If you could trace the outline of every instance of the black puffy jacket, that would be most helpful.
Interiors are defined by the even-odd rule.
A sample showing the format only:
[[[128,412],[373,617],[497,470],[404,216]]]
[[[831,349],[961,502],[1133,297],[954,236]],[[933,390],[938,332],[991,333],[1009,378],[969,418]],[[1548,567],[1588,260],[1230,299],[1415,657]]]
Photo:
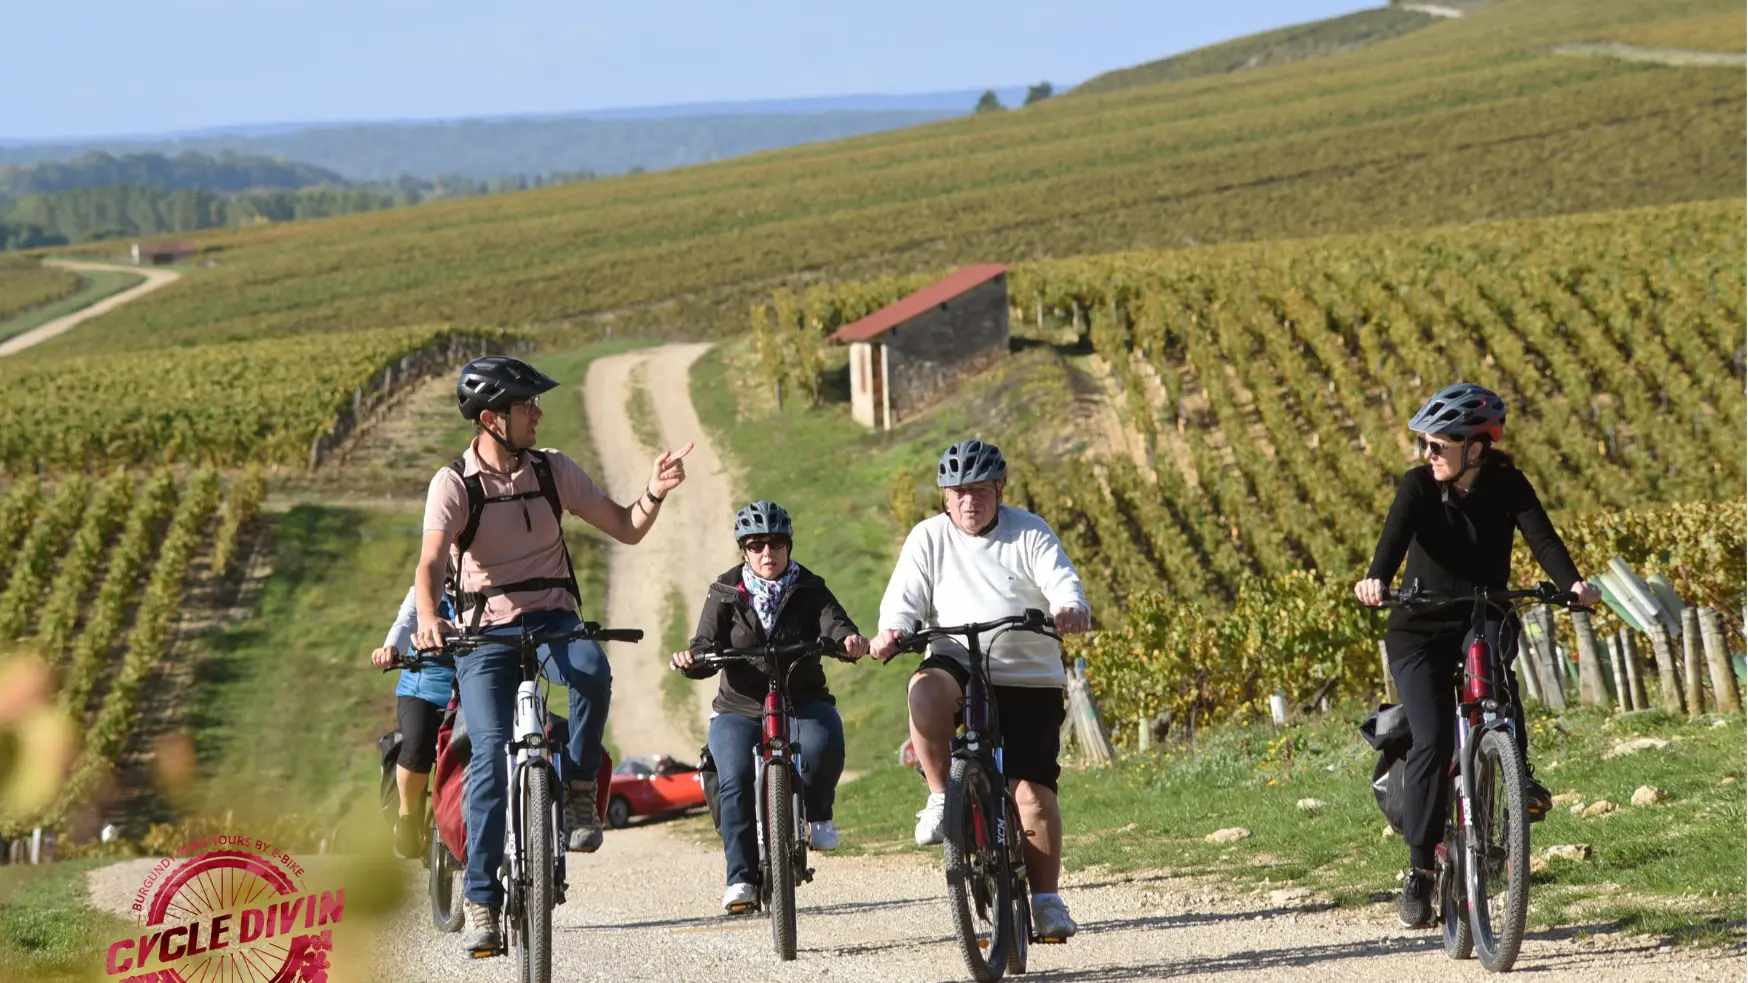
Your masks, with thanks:
[[[786,644],[812,641],[825,636],[840,641],[860,631],[821,578],[801,566],[799,578],[780,603],[769,639],[760,623],[742,579],[742,566],[736,565],[711,584],[689,650],[698,653],[720,645],[737,648],[752,648],[769,643]],[[724,667],[713,709],[719,713],[759,717],[769,686],[768,675],[754,664],[737,663]],[[833,703],[818,655],[800,662],[791,672],[789,694],[794,705],[820,698]],[[684,671],[689,678],[704,680],[718,671],[711,667],[697,667]]]

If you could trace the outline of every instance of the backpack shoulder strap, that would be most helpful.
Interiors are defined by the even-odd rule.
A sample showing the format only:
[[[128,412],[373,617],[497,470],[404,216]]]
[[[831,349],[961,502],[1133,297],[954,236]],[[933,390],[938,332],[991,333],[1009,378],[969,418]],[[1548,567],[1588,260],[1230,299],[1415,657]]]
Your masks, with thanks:
[[[555,517],[562,523],[563,511],[555,481],[553,477],[549,458],[543,451],[531,449],[526,452],[530,455],[530,462],[538,483],[540,493],[547,501]]]
[[[455,541],[461,554],[465,554],[470,546],[477,532],[480,519],[486,499],[483,484],[478,474],[469,475],[465,473],[464,461],[458,459],[449,466],[462,480],[467,497],[468,513],[467,522]]]

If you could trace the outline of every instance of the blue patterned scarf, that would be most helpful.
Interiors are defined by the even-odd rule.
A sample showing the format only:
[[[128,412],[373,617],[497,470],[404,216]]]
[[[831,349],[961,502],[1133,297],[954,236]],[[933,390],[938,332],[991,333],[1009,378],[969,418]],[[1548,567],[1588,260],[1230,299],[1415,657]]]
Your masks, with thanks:
[[[754,609],[764,630],[769,635],[782,600],[798,579],[801,567],[792,559],[788,569],[777,580],[766,580],[757,575],[750,566],[743,564],[743,582],[748,592]]]

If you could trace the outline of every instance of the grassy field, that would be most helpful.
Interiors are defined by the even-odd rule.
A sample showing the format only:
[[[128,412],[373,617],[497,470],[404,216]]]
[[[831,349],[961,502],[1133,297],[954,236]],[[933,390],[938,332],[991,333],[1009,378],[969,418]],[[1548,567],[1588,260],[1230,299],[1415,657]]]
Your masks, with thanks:
[[[1086,96],[1300,61],[1342,53],[1415,31],[1438,22],[1438,18],[1425,13],[1386,7],[1358,11],[1347,15],[1282,28],[1227,41],[1163,59],[1098,75],[1071,89],[1069,95]]]
[[[111,939],[125,937],[137,925],[95,910],[85,903],[85,874],[105,861],[75,860],[37,867],[0,865],[0,980],[37,981],[90,980],[102,956],[96,948]]]
[[[1124,758],[1109,771],[1068,770],[1063,777],[1066,869],[1085,873],[1163,870],[1218,882],[1225,891],[1298,885],[1310,888],[1342,905],[1367,905],[1394,891],[1407,858],[1401,838],[1381,835],[1386,826],[1368,785],[1375,756],[1356,732],[1362,710],[1352,706],[1329,717],[1279,729],[1267,724],[1216,730],[1195,747]],[[1532,707],[1532,762],[1555,793],[1577,792],[1587,804],[1607,799],[1622,811],[1590,820],[1561,809],[1532,829],[1532,851],[1559,844],[1589,844],[1593,853],[1587,861],[1554,860],[1532,875],[1532,927],[1618,928],[1704,942],[1741,936],[1744,893],[1742,718],[1674,718],[1657,711],[1612,718],[1590,710],[1555,716]],[[889,763],[840,790],[834,815],[846,849],[881,851],[907,847],[924,788],[917,774]],[[1604,755],[1621,740],[1647,735],[1667,739],[1669,747],[1605,761]],[[1666,802],[1643,808],[1628,805],[1635,790],[1644,784],[1667,791]],[[1232,826],[1253,834],[1233,844],[1208,844],[1207,834]],[[1301,809],[1306,798],[1322,804]]]
[[[16,316],[77,292],[82,282],[80,275],[72,271],[44,264],[34,257],[19,257],[0,260],[0,328]]]
[[[72,274],[68,271],[55,270],[75,277],[70,291],[57,293],[52,297],[27,308],[14,308],[10,314],[0,314],[0,341],[21,334],[143,282],[144,277],[133,273],[105,271],[95,271],[83,274]]]
[[[86,346],[141,347],[434,320],[598,331],[697,334],[737,327],[750,300],[783,281],[893,274],[954,264],[1564,213],[1741,194],[1744,98],[1739,71],[1667,68],[1549,55],[1546,46],[1733,10],[1724,0],[1507,0],[1406,35],[1329,58],[1041,103],[1029,108],[677,170],[406,210],[202,235],[221,264],[29,355],[46,360]]]

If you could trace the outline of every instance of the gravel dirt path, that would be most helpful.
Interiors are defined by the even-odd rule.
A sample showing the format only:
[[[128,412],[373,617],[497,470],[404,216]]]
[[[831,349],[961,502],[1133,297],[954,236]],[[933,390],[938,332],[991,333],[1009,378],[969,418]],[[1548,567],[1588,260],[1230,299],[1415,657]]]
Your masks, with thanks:
[[[815,880],[798,891],[800,948],[797,962],[780,964],[772,952],[768,918],[721,915],[722,855],[695,835],[664,824],[611,831],[600,854],[569,856],[570,902],[554,911],[554,979],[568,981],[946,981],[966,978],[950,929],[938,849],[859,857],[814,856]],[[1091,983],[1198,978],[1254,983],[1338,983],[1387,980],[1479,981],[1490,977],[1476,963],[1447,960],[1437,931],[1404,932],[1395,926],[1393,903],[1331,911],[1315,900],[1283,901],[1266,893],[1232,896],[1228,885],[1149,874],[1110,876],[1088,873],[1069,878],[1064,890],[1082,927],[1068,945],[1033,947],[1029,980]],[[1650,939],[1602,934],[1580,940],[1573,931],[1532,933],[1513,972],[1533,978],[1608,983],[1741,980],[1745,969],[1741,951],[1667,949]],[[351,923],[334,957],[350,980],[367,958],[370,979],[415,983],[504,983],[515,976],[510,959],[468,960],[459,949],[459,935],[439,934],[430,927],[422,868],[405,861],[406,893],[401,911],[369,932]],[[133,861],[93,873],[92,892],[122,916],[150,861]],[[310,882],[336,883],[318,868],[342,858],[308,858]]]
[[[66,260],[46,260],[45,264],[77,271],[100,271],[134,273],[145,277],[144,282],[0,343],[0,357],[11,355],[66,332],[89,319],[103,314],[121,305],[158,289],[181,278],[182,274],[173,270]]]
[[[686,459],[687,481],[670,496],[649,535],[635,547],[609,544],[607,618],[611,626],[644,628],[646,642],[610,652],[615,680],[608,728],[621,754],[669,754],[686,761],[697,760],[698,742],[684,723],[672,720],[663,704],[660,686],[668,657],[659,644],[669,591],[679,589],[690,614],[702,602],[707,584],[736,560],[730,531],[734,509],[731,483],[689,400],[689,368],[710,346],[690,343],[636,351],[593,361],[585,385],[586,410],[606,489],[619,501],[631,501],[647,484],[652,462],[662,449],[676,450],[690,442],[695,446]],[[666,448],[647,448],[637,437],[626,410],[633,369],[642,364]],[[699,693],[696,702],[701,721],[709,703],[706,693]]]

